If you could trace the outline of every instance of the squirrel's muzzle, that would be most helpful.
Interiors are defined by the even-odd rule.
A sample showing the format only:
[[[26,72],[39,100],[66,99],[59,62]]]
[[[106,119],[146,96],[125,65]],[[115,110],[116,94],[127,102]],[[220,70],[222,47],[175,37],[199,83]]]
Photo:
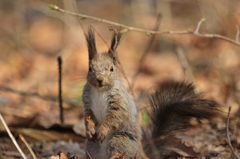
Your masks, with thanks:
[[[98,75],[97,77],[96,75],[96,79],[99,85],[103,85],[102,84],[104,80],[104,77],[102,75]]]

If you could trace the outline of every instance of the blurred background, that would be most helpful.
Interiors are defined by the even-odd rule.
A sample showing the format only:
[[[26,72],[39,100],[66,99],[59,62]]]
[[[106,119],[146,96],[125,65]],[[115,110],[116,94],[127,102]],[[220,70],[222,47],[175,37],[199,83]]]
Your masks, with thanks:
[[[240,23],[240,4],[238,0],[210,0],[206,1],[196,0],[151,0],[147,1],[141,0],[35,0],[0,0],[0,111],[9,126],[19,133],[18,128],[36,128],[47,129],[59,122],[59,112],[58,103],[50,100],[43,100],[38,96],[45,96],[56,99],[58,95],[58,72],[57,57],[62,56],[63,64],[62,68],[63,74],[62,80],[63,98],[80,104],[71,104],[63,103],[64,109],[65,123],[72,125],[83,121],[83,114],[81,104],[81,96],[88,68],[88,56],[84,32],[92,24],[109,45],[113,32],[109,30],[110,25],[88,19],[83,19],[49,9],[49,4],[54,4],[66,10],[105,19],[130,26],[146,29],[153,30],[159,13],[161,17],[159,30],[182,31],[191,29],[195,30],[198,23],[203,17],[207,20],[200,27],[200,33],[219,34],[236,40],[237,27]],[[240,96],[240,46],[214,38],[206,38],[193,35],[157,34],[150,46],[149,42],[153,35],[148,36],[144,33],[133,31],[129,31],[123,35],[121,43],[118,48],[118,55],[128,79],[133,86],[134,94],[136,99],[155,89],[157,84],[165,79],[188,80],[195,82],[197,89],[204,92],[206,96],[215,100],[223,106],[223,110],[227,112],[228,106],[232,106],[232,113],[237,115]],[[96,34],[97,50],[101,52],[108,50],[107,44]],[[144,52],[147,52],[142,69],[133,81],[134,77],[139,67],[140,60]],[[40,140],[44,137],[30,133],[25,135],[32,141]],[[186,69],[191,71],[192,79],[186,71],[185,65],[179,55],[183,55],[190,66]],[[31,95],[22,95],[15,91],[39,94],[36,97]],[[126,87],[129,88],[125,78],[120,74],[121,79]],[[83,129],[80,134],[85,135]],[[145,51],[149,47],[151,48]]]

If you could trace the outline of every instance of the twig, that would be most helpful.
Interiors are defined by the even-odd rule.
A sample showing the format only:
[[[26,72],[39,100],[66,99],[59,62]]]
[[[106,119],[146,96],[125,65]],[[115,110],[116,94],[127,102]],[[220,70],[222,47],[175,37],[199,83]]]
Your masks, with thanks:
[[[120,67],[121,72],[122,70],[123,75],[127,82],[133,96],[135,98],[133,90],[127,77],[122,65],[118,58],[116,58]],[[95,31],[98,35],[104,42],[112,53],[113,55],[114,56],[115,56],[113,51],[110,47],[106,41],[101,35],[95,28],[92,24],[91,26]]]
[[[124,33],[122,32],[133,31],[142,32],[148,34],[146,35],[153,34],[181,34],[179,35],[186,34],[192,34],[201,37],[211,38],[215,38],[223,40],[239,46],[240,46],[240,43],[237,41],[233,39],[217,34],[203,34],[198,32],[200,28],[201,24],[206,20],[204,18],[199,21],[197,27],[195,31],[190,30],[190,29],[186,31],[174,31],[166,30],[156,31],[144,29],[133,27],[122,24],[107,20],[83,14],[80,14],[64,10],[55,5],[49,5],[50,8],[57,11],[75,16],[82,17],[82,19],[90,19],[94,20],[108,24],[120,27],[125,29],[120,32]]]
[[[32,93],[26,92],[15,90],[11,88],[3,86],[0,86],[0,90],[3,91],[9,92],[17,94],[24,96],[28,96],[40,98],[44,100],[51,101],[56,101],[54,102],[58,101],[58,97],[44,96],[40,95],[37,93]],[[68,100],[63,100],[63,102],[68,104],[70,105],[77,106],[81,106],[82,108],[82,105],[76,101]]]
[[[229,111],[228,114],[226,127],[227,135],[228,143],[230,147],[232,152],[237,159],[240,159],[235,152],[234,149],[231,144],[231,141],[229,133],[229,118],[231,110],[231,107],[229,107]]]
[[[185,56],[181,47],[178,46],[177,45],[175,50],[179,60],[180,61],[185,72],[189,80],[193,83],[195,83],[195,81],[191,70],[188,62]],[[194,88],[196,89],[194,90],[197,95],[199,92],[198,88]]]
[[[201,24],[206,20],[204,18],[199,21],[195,31],[195,33],[199,33],[199,31]]]
[[[120,154],[119,159],[125,159],[124,154],[125,156],[126,151],[123,153],[119,150],[118,151]]]
[[[25,139],[20,133],[19,135],[20,139],[22,140],[30,152],[33,158],[33,159],[37,159],[36,155],[35,154],[30,146]]]
[[[134,85],[136,78],[141,71],[143,66],[143,64],[147,55],[147,54],[151,48],[156,36],[156,34],[155,34],[153,35],[152,35],[150,40],[149,41],[145,50],[140,60],[140,62],[137,70],[132,79],[132,87],[134,87]],[[156,31],[159,29],[161,17],[161,14],[159,14],[157,18],[157,19],[154,29]]]
[[[0,112],[0,119],[4,126],[9,136],[17,149],[21,155],[24,159],[27,159],[25,155],[19,146],[14,137],[9,129],[2,116]]]
[[[240,26],[236,25],[237,30],[236,37],[236,41],[239,42],[239,27]]]
[[[60,119],[61,123],[64,123],[63,109],[62,102],[62,91],[61,84],[62,72],[61,74],[62,66],[62,60],[60,56],[56,59],[58,60],[59,72],[59,100],[60,114]]]
[[[133,89],[127,77],[122,65],[118,59],[118,62],[120,66],[120,70],[121,70],[123,75],[127,82],[132,94],[132,95],[135,100],[135,97]]]
[[[86,151],[90,159],[92,159],[92,158],[87,150]]]

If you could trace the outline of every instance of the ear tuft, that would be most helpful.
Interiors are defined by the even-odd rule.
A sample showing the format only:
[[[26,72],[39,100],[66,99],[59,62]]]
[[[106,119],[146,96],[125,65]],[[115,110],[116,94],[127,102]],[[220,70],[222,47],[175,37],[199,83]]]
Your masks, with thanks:
[[[118,45],[120,42],[122,35],[119,31],[115,32],[115,30],[112,38],[112,40],[110,50],[108,52],[113,58],[114,61],[117,61],[117,54],[116,50],[118,46]]]
[[[89,57],[90,62],[97,54],[97,51],[95,41],[95,37],[93,29],[90,27],[89,26],[87,34],[85,31],[84,35],[85,33],[85,37],[87,42]]]

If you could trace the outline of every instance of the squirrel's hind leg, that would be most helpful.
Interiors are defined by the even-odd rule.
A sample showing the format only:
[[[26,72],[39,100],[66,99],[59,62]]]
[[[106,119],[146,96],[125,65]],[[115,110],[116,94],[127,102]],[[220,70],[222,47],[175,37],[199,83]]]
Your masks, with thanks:
[[[139,159],[141,158],[139,154],[139,146],[137,142],[137,139],[133,137],[129,136],[125,134],[123,135],[116,135],[109,140],[105,148],[108,150],[104,151],[109,153],[106,157],[110,158],[112,156],[116,153],[122,152],[121,153],[123,154],[126,159],[130,158],[136,155],[136,158]]]

